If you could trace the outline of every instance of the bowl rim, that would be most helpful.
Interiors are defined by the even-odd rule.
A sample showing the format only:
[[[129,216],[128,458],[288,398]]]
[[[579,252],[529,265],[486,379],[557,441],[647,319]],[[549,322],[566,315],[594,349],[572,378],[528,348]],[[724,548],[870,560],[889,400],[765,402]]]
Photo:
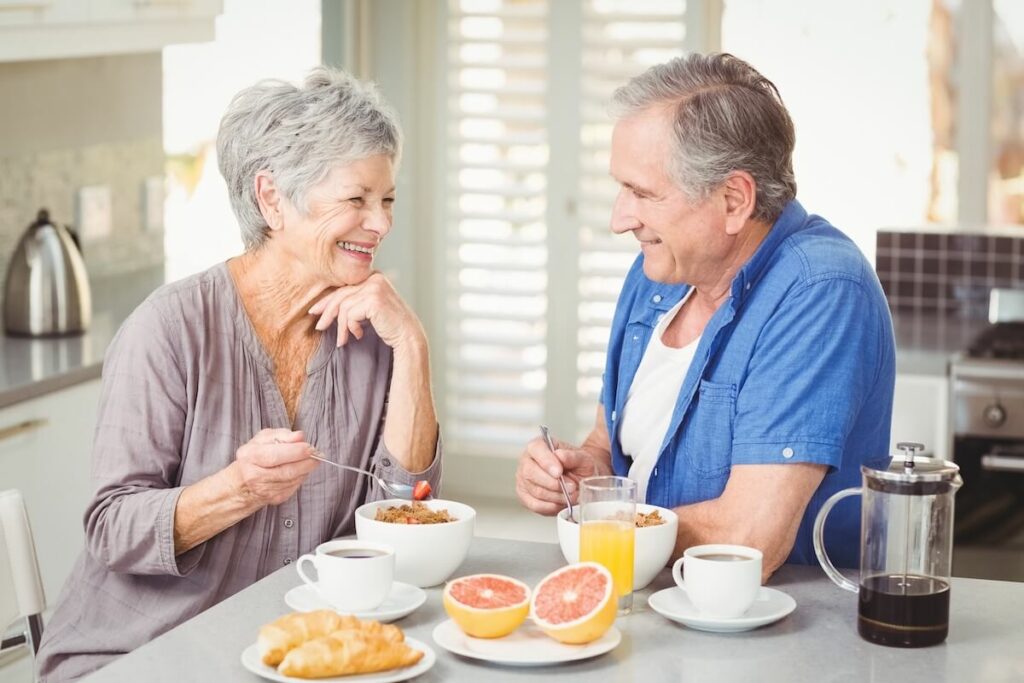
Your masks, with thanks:
[[[678,526],[678,518],[671,509],[647,503],[637,503],[638,508],[641,505],[670,513],[667,517],[665,524],[645,527],[638,527],[637,530],[640,531],[659,529],[666,526]],[[564,524],[570,524],[566,518],[566,508],[562,507],[556,515],[557,523]],[[578,503],[573,506],[575,512],[579,507]]]
[[[384,504],[398,504],[411,502],[403,499],[391,498],[362,503],[355,511],[355,516],[367,522],[375,524],[385,525],[389,528],[404,527],[414,527],[422,529],[439,528],[449,528],[462,525],[475,519],[477,512],[472,506],[455,500],[439,499],[433,499],[427,502],[459,505],[468,510],[469,514],[461,516],[451,522],[442,524],[408,525],[395,524],[376,520],[369,512]]]

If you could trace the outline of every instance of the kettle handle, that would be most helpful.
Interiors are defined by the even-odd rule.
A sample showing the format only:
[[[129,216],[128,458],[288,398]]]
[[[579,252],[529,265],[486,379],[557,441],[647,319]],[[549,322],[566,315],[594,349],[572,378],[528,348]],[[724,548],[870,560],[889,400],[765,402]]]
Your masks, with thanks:
[[[836,503],[846,497],[862,494],[862,487],[844,489],[834,494],[827,500],[819,511],[816,517],[813,530],[813,542],[815,553],[820,564],[830,579],[839,587],[854,593],[859,593],[859,587],[844,576],[837,570],[827,555],[824,545],[824,527],[827,516]]]

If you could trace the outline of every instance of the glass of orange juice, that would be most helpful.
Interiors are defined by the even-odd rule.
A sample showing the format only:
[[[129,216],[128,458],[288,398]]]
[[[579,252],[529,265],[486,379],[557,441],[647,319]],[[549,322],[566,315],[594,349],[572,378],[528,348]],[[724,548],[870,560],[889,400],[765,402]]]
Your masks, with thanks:
[[[605,566],[611,573],[618,600],[618,613],[622,615],[631,612],[634,559],[635,522],[637,487],[636,482],[626,477],[603,476],[583,479],[580,483],[580,561],[595,561]]]

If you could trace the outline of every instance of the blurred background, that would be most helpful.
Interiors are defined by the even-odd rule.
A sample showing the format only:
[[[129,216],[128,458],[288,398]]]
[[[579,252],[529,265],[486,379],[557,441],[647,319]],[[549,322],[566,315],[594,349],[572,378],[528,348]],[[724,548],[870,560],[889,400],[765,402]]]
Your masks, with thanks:
[[[0,278],[39,207],[76,229],[92,289],[93,325],[75,339],[2,339],[0,349],[0,425],[36,425],[10,434],[0,430],[0,484],[25,490],[53,597],[79,545],[81,511],[89,495],[87,466],[102,353],[126,314],[156,286],[203,269],[242,251],[239,234],[216,163],[214,144],[219,119],[234,92],[263,78],[300,80],[312,66],[326,62],[376,82],[399,112],[408,141],[400,174],[395,227],[378,260],[423,320],[431,340],[435,393],[446,443],[445,490],[451,497],[488,498],[513,511],[512,477],[517,457],[542,421],[563,439],[581,438],[593,423],[611,314],[623,274],[636,255],[635,241],[607,230],[615,187],[606,172],[611,124],[605,108],[612,89],[648,66],[688,51],[726,51],[748,60],[776,84],[795,121],[798,198],[810,212],[821,214],[851,237],[876,267],[894,314],[900,356],[893,438],[923,441],[934,455],[952,458],[957,442],[955,381],[949,364],[987,324],[992,290],[1024,290],[1024,1],[1007,0],[354,0],[0,0]],[[68,491],[61,501],[41,502],[56,484]],[[1024,431],[1024,414],[1011,412],[1006,423]],[[1024,445],[1024,433],[998,443]]]

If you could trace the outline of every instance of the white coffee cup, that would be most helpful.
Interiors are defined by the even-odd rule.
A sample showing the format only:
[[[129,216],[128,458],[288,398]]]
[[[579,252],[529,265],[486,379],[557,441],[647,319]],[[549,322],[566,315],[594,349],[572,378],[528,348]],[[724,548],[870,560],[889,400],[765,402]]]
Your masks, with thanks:
[[[750,608],[757,596],[761,586],[762,552],[753,548],[737,545],[712,544],[691,547],[673,564],[672,575],[677,585],[683,590],[702,615],[717,618],[733,618],[741,616]],[[680,572],[685,566],[685,581]]]
[[[354,540],[334,540],[318,545],[313,554],[303,554],[296,563],[296,569],[301,579],[316,590],[320,597],[337,610],[349,612],[366,612],[374,609],[384,602],[392,587],[395,562],[395,551],[390,545]],[[303,570],[304,562],[311,562],[316,570],[317,580],[311,579]]]

